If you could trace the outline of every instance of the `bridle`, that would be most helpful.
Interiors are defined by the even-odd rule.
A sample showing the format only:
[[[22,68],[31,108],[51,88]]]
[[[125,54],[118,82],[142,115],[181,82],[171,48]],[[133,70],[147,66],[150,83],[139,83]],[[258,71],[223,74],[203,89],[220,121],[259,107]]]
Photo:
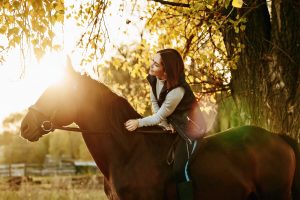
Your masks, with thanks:
[[[87,132],[93,134],[98,133],[96,134],[103,133],[110,133],[110,131],[106,130],[92,131],[83,129],[76,127],[61,126],[56,124],[53,121],[56,113],[56,109],[51,115],[51,117],[50,117],[39,109],[38,108],[36,105],[33,105],[29,107],[29,110],[33,110],[33,111],[38,113],[45,117],[46,120],[42,121],[42,122],[40,125],[40,127],[43,131],[48,132],[52,132],[56,130],[56,129],[68,131],[79,132]]]
[[[57,129],[62,130],[69,131],[86,133],[93,134],[107,134],[111,132],[112,131],[104,130],[98,130],[94,131],[83,129],[76,127],[61,126],[54,123],[53,121],[57,110],[54,110],[50,117],[39,109],[38,108],[36,105],[33,105],[29,107],[29,110],[31,110],[40,114],[45,117],[46,120],[42,121],[42,122],[40,125],[40,127],[43,131],[48,132],[52,132]],[[172,131],[168,130],[161,130],[157,131],[149,130],[137,130],[133,132],[140,133],[158,133],[162,134],[165,133],[169,134],[173,134]]]

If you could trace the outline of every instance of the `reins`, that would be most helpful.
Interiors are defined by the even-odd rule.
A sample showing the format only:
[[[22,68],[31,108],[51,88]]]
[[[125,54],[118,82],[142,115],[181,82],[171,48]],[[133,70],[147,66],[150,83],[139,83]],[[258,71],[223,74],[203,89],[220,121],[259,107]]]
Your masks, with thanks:
[[[91,131],[83,129],[76,127],[71,127],[55,125],[55,124],[48,120],[42,122],[41,127],[44,131],[51,132],[55,131],[56,129],[68,131],[77,132],[87,133],[94,134],[101,134],[108,133],[112,132],[107,130],[97,131]]]
[[[28,108],[30,109],[41,114],[42,115],[47,119],[48,118],[49,119],[50,117],[50,120],[46,120],[41,123],[40,128],[44,131],[48,132],[52,132],[56,130],[57,129],[62,130],[75,132],[79,132],[91,134],[107,134],[112,132],[108,130],[98,130],[94,131],[83,129],[76,127],[72,127],[56,125],[56,124],[52,122],[56,112],[55,110],[52,115],[49,117],[44,113],[39,110],[36,106],[35,104]],[[171,130],[142,130],[136,129],[138,130],[133,131],[133,133],[152,134],[173,134]],[[125,131],[125,126],[124,129]]]
[[[79,132],[93,134],[106,134],[111,132],[112,131],[104,130],[92,131],[75,127],[69,127],[56,125],[50,121],[48,120],[44,121],[43,121],[41,125],[42,130],[43,130],[47,132],[52,132],[56,130],[56,129],[68,131]],[[172,131],[168,130],[141,130],[137,129],[137,130],[132,133],[152,134],[173,134]]]

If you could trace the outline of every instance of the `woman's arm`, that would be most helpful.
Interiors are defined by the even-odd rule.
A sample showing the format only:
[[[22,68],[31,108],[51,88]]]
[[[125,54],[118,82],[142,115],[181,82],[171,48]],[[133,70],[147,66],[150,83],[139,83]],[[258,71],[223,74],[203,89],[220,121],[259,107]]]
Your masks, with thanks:
[[[157,125],[162,122],[166,120],[168,116],[172,114],[183,97],[185,92],[183,87],[177,87],[169,92],[166,96],[166,98],[162,105],[158,110],[158,111],[150,116],[144,118],[138,119],[134,119],[128,120],[125,124],[126,129],[130,131],[134,131],[137,127],[149,126],[153,125]]]
[[[183,87],[177,87],[169,92],[166,96],[165,100],[162,105],[158,110],[158,111],[150,116],[144,118],[138,119],[134,119],[128,120],[125,124],[126,129],[130,131],[134,131],[135,129],[139,127],[157,125],[161,123],[166,124],[164,121],[166,121],[167,117],[171,115],[172,114],[183,97],[185,92]]]
[[[158,112],[159,108],[160,108],[157,101],[156,97],[154,95],[152,88],[150,88],[150,99],[152,107],[152,112],[153,114]],[[167,120],[164,120],[160,122],[159,125],[165,127],[165,128],[169,128],[170,125],[167,122]]]
[[[166,96],[166,98],[162,105],[158,110],[157,112],[150,116],[144,118],[138,119],[138,127],[149,126],[153,125],[157,125],[161,122],[167,119],[167,117],[171,115],[174,111],[182,99],[184,95],[184,91],[185,92],[183,87],[177,87],[169,92]]]
[[[150,99],[152,107],[152,111],[154,111],[151,113],[157,113],[159,109],[159,106],[156,98],[153,92],[152,88],[150,88]]]

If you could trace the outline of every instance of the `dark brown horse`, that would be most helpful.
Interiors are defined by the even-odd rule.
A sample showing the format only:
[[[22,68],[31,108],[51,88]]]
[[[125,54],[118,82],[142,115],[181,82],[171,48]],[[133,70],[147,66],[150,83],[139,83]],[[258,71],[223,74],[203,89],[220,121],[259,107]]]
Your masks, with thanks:
[[[166,163],[168,151],[177,134],[157,133],[158,127],[144,128],[143,132],[129,133],[124,127],[124,122],[133,118],[139,118],[140,116],[125,99],[117,95],[101,83],[79,74],[70,69],[64,81],[59,84],[50,86],[30,109],[22,122],[21,129],[22,136],[31,141],[36,141],[43,135],[60,126],[68,125],[74,122],[79,126],[87,146],[99,168],[105,177],[105,192],[109,199],[149,199],[153,200],[166,199],[177,199],[175,184],[172,180],[172,167]],[[207,137],[201,140],[197,151],[191,163],[190,171],[194,186],[194,193],[195,199],[212,200],[270,199],[271,200],[300,199],[300,179],[299,150],[296,142],[288,137],[276,135],[257,127],[245,126],[236,128]]]

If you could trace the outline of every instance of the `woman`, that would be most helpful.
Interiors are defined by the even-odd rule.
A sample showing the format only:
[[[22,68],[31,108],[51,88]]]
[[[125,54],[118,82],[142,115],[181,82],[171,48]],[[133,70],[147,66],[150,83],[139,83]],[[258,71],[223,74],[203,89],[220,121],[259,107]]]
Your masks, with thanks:
[[[189,85],[185,80],[183,59],[176,49],[164,49],[157,52],[152,61],[147,79],[151,85],[150,97],[154,114],[145,118],[128,120],[125,124],[126,130],[133,131],[139,127],[155,125],[160,125],[166,129],[174,131],[174,130],[186,141],[190,143],[195,139],[201,137],[205,133],[206,129],[203,119],[194,95]]]
[[[190,197],[192,200],[192,194],[191,185],[187,176],[187,167],[189,158],[196,143],[196,139],[203,137],[206,130],[206,127],[201,113],[195,97],[189,85],[185,80],[184,69],[184,63],[180,54],[174,49],[164,49],[157,52],[152,61],[147,79],[149,82],[151,87],[150,96],[154,113],[150,116],[139,119],[130,119],[125,124],[126,130],[133,131],[139,127],[157,125],[161,125],[165,129],[177,132],[183,140],[180,140],[175,151],[175,158],[173,168],[176,181],[179,183],[179,196]],[[183,194],[180,190],[181,185],[184,189]],[[185,172],[183,169],[185,165]],[[184,185],[182,183],[189,183]]]

